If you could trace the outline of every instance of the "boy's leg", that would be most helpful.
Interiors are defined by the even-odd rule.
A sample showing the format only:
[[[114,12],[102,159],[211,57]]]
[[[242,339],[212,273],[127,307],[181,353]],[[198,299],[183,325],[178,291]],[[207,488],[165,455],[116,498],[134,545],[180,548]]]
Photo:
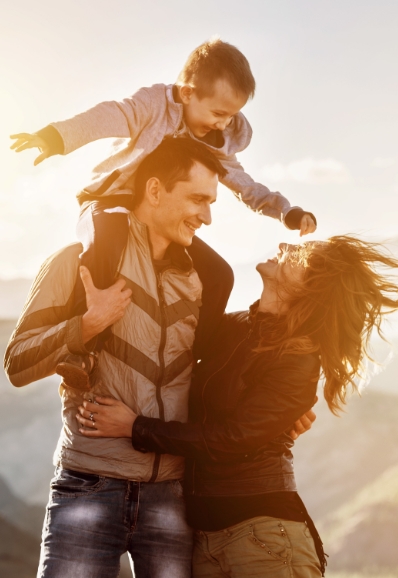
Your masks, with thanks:
[[[208,245],[198,237],[194,237],[192,244],[187,249],[193,261],[193,265],[203,283],[202,306],[200,311],[199,322],[195,335],[195,341],[193,351],[195,359],[201,359],[209,349],[212,336],[216,330],[227,305],[228,299],[233,287],[234,277],[232,269],[226,261]]]
[[[121,257],[127,243],[129,223],[129,210],[122,206],[110,207],[103,201],[96,201],[83,206],[77,228],[77,235],[83,246],[83,251],[80,256],[81,264],[87,267],[90,271],[95,286],[99,289],[105,289],[114,283],[117,270]],[[85,297],[84,288],[81,281],[76,289],[76,307],[82,309],[82,301],[85,309]]]
[[[90,272],[95,286],[100,289],[105,289],[114,283],[118,266],[127,242],[129,222],[129,210],[122,206],[110,207],[106,201],[97,201],[84,204],[77,228],[78,237],[83,245],[83,251],[80,256],[82,265],[86,266]],[[95,364],[95,357],[75,355],[71,354],[57,366],[57,373],[63,377],[66,384],[77,389],[89,389],[89,374]],[[78,275],[75,287],[74,298],[75,298],[74,309],[75,314],[83,314],[86,310],[86,296],[82,281]],[[100,351],[104,342],[110,337],[110,328],[108,328],[97,337],[96,350]]]
[[[135,525],[132,529],[132,535],[129,550],[134,566],[134,573],[136,578],[191,578],[192,538],[192,531],[185,520],[185,504],[181,482],[177,480],[151,483],[147,482],[140,483],[138,514]]]
[[[40,561],[37,578],[113,578],[119,575],[121,555],[126,551],[129,527],[124,522],[130,513],[126,499],[128,482],[70,470],[58,470],[51,484],[50,498],[46,513],[43,530]]]

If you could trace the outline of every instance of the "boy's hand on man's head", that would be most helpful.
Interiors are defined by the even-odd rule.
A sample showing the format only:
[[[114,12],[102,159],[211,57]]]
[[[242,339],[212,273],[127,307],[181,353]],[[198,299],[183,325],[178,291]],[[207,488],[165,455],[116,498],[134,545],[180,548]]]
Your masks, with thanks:
[[[31,148],[38,148],[41,153],[34,161],[34,165],[37,165],[50,156],[50,149],[47,143],[44,139],[37,135],[28,133],[19,133],[14,135],[10,135],[10,139],[16,139],[16,142],[13,143],[10,148],[18,152]]]
[[[312,218],[309,214],[305,214],[302,218],[300,224],[300,237],[314,232],[316,230],[317,226],[313,219]]]

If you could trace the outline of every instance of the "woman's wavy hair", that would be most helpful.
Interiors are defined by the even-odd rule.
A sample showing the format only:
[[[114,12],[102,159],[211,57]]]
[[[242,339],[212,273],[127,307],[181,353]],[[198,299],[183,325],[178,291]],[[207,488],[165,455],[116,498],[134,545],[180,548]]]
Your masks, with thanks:
[[[398,261],[379,244],[364,241],[350,235],[331,237],[327,242],[310,242],[298,246],[291,259],[305,267],[304,282],[290,287],[282,281],[281,287],[284,292],[289,291],[289,307],[287,315],[281,316],[271,337],[263,330],[264,338],[260,342],[258,350],[274,350],[281,356],[285,353],[304,354],[319,352],[324,380],[324,395],[331,411],[336,415],[346,402],[348,390],[357,390],[356,378],[362,377],[364,358],[370,358],[368,346],[371,333],[375,328],[382,339],[381,323],[384,315],[398,309],[398,287],[393,278],[382,269],[398,269]]]

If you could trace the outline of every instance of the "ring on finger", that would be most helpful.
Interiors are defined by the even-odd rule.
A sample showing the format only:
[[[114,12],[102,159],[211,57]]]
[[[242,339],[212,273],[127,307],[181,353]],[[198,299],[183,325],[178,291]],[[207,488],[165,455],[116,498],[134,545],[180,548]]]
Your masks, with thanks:
[[[92,421],[94,424],[94,414],[91,412],[90,411],[89,420]]]

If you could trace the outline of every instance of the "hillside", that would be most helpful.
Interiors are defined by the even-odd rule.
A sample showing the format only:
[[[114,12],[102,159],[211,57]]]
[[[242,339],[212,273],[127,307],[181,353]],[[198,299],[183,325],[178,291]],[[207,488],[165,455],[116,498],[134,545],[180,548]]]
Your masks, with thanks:
[[[337,570],[359,570],[371,572],[395,572],[398,576],[398,551],[397,547],[398,527],[398,466],[394,466],[383,473],[373,483],[369,484],[351,500],[335,512],[328,515],[318,527],[324,541],[326,550],[330,556],[330,569]]]

